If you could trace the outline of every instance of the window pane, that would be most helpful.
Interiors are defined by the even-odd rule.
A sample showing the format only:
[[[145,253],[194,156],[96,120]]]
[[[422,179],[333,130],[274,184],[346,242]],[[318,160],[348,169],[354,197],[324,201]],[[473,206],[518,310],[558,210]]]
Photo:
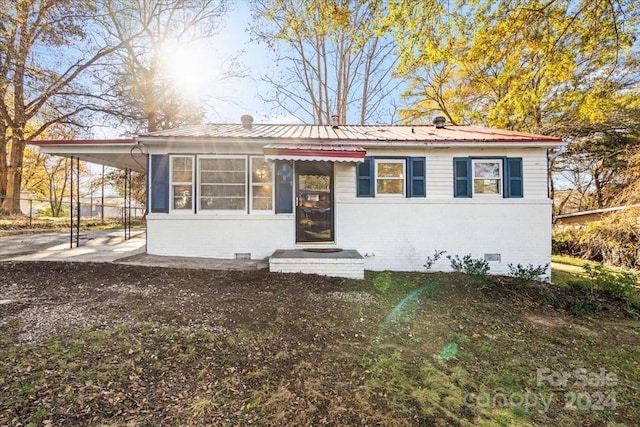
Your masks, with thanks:
[[[221,158],[219,159],[200,159],[200,167],[202,171],[244,171],[245,167],[245,159],[225,159]]]
[[[191,171],[178,171],[174,170],[172,176],[173,183],[174,182],[191,182],[192,179],[192,175]]]
[[[500,167],[499,163],[493,162],[485,162],[481,163],[474,163],[474,177],[479,178],[500,178]]]
[[[253,204],[253,210],[271,210],[272,208],[272,198],[270,197],[268,198],[254,197],[252,202]]]
[[[177,182],[192,182],[192,158],[182,157],[172,157],[172,181]]]
[[[200,209],[205,210],[246,210],[246,160],[243,158],[202,158],[199,163],[200,167]]]
[[[210,209],[215,210],[245,210],[245,199],[241,198],[201,197],[200,199],[201,209],[206,210]]]
[[[403,178],[403,163],[377,163],[377,176],[380,178],[392,177],[397,178]]]
[[[499,188],[500,184],[500,180],[494,179],[474,179],[474,192],[480,194],[500,194]]]
[[[272,163],[260,158],[252,158],[252,183],[271,183],[273,178],[273,163]]]
[[[251,176],[252,210],[273,210],[273,176],[274,164],[265,160],[264,158],[251,158]]]
[[[272,186],[270,185],[254,185],[253,188],[253,195],[259,197],[271,197],[272,191]]]
[[[192,205],[191,186],[181,185],[173,185],[173,209],[191,209]]]
[[[187,170],[191,170],[192,166],[192,158],[190,157],[172,157],[173,167],[174,170],[180,170],[184,171]]]
[[[252,210],[272,210],[272,185],[255,185],[251,187],[253,196],[252,201]]]
[[[220,185],[209,184],[201,186],[201,196],[212,197],[244,197],[245,193],[245,189],[244,185]]]
[[[377,179],[377,193],[382,194],[398,194],[402,195],[403,193],[404,181],[400,179]]]
[[[240,171],[233,171],[205,172],[201,172],[200,177],[202,183],[239,183],[244,184],[245,180],[245,176],[244,169]]]

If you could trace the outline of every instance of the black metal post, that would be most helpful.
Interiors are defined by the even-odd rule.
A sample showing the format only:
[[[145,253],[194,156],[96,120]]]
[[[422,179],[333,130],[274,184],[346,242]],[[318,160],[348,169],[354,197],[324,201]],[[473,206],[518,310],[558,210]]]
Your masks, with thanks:
[[[132,172],[130,168],[127,170],[128,174],[129,190],[128,195],[129,193],[128,208],[128,239],[131,239],[132,217],[131,213],[132,199]]]
[[[76,243],[76,247],[79,247],[80,222],[81,209],[80,204],[80,160],[78,156],[76,159],[76,165],[77,181],[76,185],[77,199],[77,216]]]
[[[126,168],[124,172],[124,195],[123,216],[123,220],[125,235],[125,240],[131,239],[131,202],[132,186],[131,169]]]
[[[69,204],[70,202],[70,248],[73,248],[74,234],[74,224],[73,217],[74,207],[73,200],[74,184],[73,161],[74,157],[72,156],[71,158],[69,171],[70,185]]]
[[[104,191],[105,171],[105,167],[106,166],[102,165],[102,169],[101,190],[101,224],[104,225],[104,218],[105,220],[104,213]]]

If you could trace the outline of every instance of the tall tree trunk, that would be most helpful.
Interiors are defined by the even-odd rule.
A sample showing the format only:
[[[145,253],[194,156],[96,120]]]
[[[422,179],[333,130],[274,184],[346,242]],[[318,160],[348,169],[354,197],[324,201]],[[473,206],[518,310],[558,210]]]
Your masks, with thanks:
[[[22,180],[22,171],[24,148],[25,146],[24,135],[21,128],[13,129],[14,134],[11,139],[11,149],[9,165],[7,169],[7,186],[6,197],[2,204],[2,209],[3,213],[12,215],[21,213],[20,206],[20,199]]]
[[[13,77],[14,95],[14,100],[13,104],[14,114],[13,120],[10,127],[11,134],[10,139],[10,150],[7,171],[6,198],[3,202],[0,213],[12,215],[20,214],[20,198],[22,182],[22,170],[24,153],[24,149],[26,144],[24,131],[26,122],[25,106],[24,99],[24,79],[25,67],[24,62],[18,61],[16,65],[16,70]]]
[[[6,127],[0,123],[0,207],[2,207],[4,199],[7,193],[7,181],[8,177],[7,174],[8,170],[7,155],[7,150]]]

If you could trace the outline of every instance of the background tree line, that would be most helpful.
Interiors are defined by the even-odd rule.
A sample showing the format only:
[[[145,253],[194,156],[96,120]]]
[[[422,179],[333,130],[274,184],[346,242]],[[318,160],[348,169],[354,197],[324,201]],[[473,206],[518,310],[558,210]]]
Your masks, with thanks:
[[[388,0],[261,0],[251,3],[252,21],[246,24],[255,40],[271,50],[277,72],[251,71],[268,89],[262,95],[262,101],[307,123],[327,124],[334,113],[345,123],[430,123],[434,115],[445,115],[451,124],[475,124],[564,137],[568,145],[551,156],[557,212],[638,202],[640,101],[639,92],[639,5],[633,0]],[[96,119],[135,133],[202,122],[204,103],[188,102],[164,74],[161,65],[163,46],[169,41],[181,43],[210,38],[218,31],[231,4],[226,0],[177,0],[170,2],[149,2],[145,0],[0,0],[0,192],[2,213],[18,211],[12,198],[20,193],[26,140],[88,135]]]

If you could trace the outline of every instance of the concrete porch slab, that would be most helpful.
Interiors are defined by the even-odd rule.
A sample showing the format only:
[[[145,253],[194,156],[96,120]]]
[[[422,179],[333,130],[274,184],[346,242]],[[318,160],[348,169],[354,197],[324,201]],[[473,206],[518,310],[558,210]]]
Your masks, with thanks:
[[[269,259],[269,268],[271,272],[316,274],[335,277],[342,277],[356,279],[364,279],[364,258],[355,250],[341,250],[338,252],[312,252],[301,249],[296,249],[292,250],[277,250]]]

